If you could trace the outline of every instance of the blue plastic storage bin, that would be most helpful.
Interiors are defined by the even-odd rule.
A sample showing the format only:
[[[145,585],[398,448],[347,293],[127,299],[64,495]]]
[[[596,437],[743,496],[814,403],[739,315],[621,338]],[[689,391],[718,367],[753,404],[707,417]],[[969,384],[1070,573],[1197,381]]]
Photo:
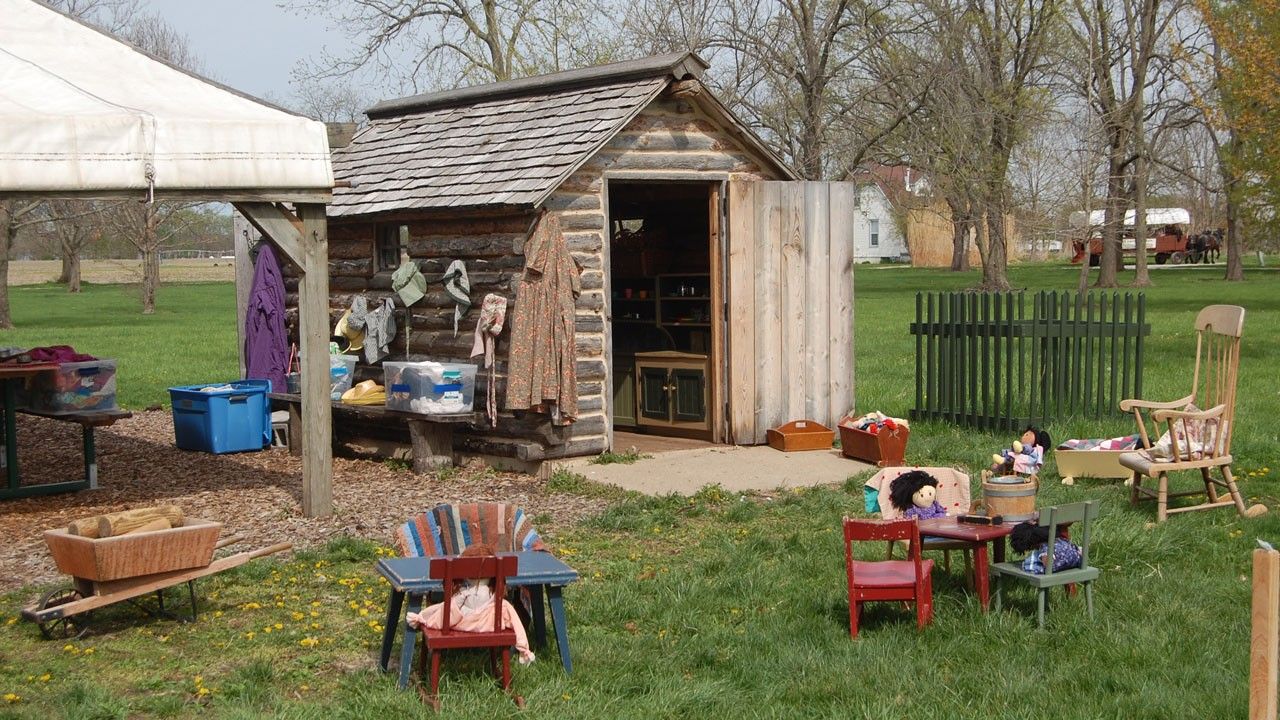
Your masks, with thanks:
[[[174,387],[170,388],[176,444],[181,449],[201,451],[217,454],[260,450],[270,442],[270,405],[267,398],[271,383],[265,380],[241,380],[228,383],[215,383]],[[229,385],[231,389],[211,390],[204,389]]]

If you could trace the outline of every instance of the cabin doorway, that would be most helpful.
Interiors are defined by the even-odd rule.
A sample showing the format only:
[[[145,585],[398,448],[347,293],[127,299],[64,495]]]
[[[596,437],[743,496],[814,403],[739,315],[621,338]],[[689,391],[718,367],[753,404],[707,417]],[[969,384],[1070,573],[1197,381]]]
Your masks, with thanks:
[[[609,237],[608,316],[611,358],[612,448],[658,451],[690,446],[689,442],[669,442],[666,437],[713,443],[723,442],[723,309],[724,304],[721,257],[720,183],[657,181],[653,182],[609,181],[607,187]]]

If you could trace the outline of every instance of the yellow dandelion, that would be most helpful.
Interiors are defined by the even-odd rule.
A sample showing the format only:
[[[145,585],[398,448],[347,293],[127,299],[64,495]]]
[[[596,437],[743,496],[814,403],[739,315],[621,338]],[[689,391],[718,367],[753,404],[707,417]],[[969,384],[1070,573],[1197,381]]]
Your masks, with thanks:
[[[201,686],[196,690],[196,695],[202,697],[207,695],[211,692],[207,687]]]
[[[291,617],[294,621],[298,621],[303,619],[307,616],[305,614],[300,612],[295,611],[291,613]]]
[[[223,616],[223,611],[219,610],[213,613],[213,617],[215,618],[219,618]]]
[[[46,683],[51,680],[51,673],[45,673],[38,678],[39,682]]]
[[[15,617],[11,617],[6,620],[6,624],[7,626],[11,626],[15,624],[19,618]]]
[[[270,626],[266,626],[263,628],[263,632],[268,634],[272,632],[272,627]]]
[[[66,652],[74,652],[76,649],[73,644],[66,644],[62,649]]]
[[[20,702],[22,700],[21,696],[11,692],[3,694],[3,700],[8,704],[12,704]]]
[[[299,686],[299,690],[303,692],[309,691],[311,689],[309,685],[305,684],[303,684]]]
[[[571,700],[571,694],[567,693],[563,693],[562,696],[562,700],[567,701]]]
[[[312,637],[306,637],[300,640],[299,639],[299,644],[303,647],[309,648],[314,647],[318,644],[318,640]]]
[[[83,654],[86,655],[92,654],[95,652],[95,648],[91,647],[83,650]]]
[[[312,601],[311,604],[312,607],[318,607],[322,604],[321,602],[317,600],[318,601]]]
[[[313,610],[309,612],[309,615],[314,618],[315,617],[319,617],[319,612]]]
[[[248,640],[253,640],[256,635],[256,633],[252,631],[249,631],[244,634],[244,637]]]
[[[203,684],[203,677],[200,675],[196,675],[193,680],[194,684],[198,686]]]
[[[280,630],[284,627],[282,623],[276,623],[272,626],[277,630]]]
[[[322,624],[314,622],[310,624],[310,628],[312,629],[316,629],[317,630],[322,628]]]
[[[369,610],[365,608],[360,608],[359,611],[359,615],[362,616],[366,616],[369,614]]]

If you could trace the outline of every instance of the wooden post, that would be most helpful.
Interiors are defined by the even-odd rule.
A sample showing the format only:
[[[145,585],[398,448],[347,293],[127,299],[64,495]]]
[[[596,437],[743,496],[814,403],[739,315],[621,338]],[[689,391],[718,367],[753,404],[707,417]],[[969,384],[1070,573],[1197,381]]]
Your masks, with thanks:
[[[452,426],[445,423],[435,423],[418,420],[409,420],[408,425],[413,449],[413,469],[416,474],[422,474],[453,466],[452,435]]]
[[[319,204],[299,204],[296,209],[302,222],[302,254],[305,262],[299,288],[299,312],[301,367],[301,404],[303,439],[303,512],[308,517],[326,516],[332,514],[332,409],[330,398],[328,343],[330,329],[329,320],[327,230],[324,206]]]
[[[236,313],[240,377],[244,379],[246,370],[245,345],[245,320],[254,271],[250,255],[250,247],[257,239],[258,235],[252,226],[237,212],[233,217],[233,232],[235,264]]]
[[[324,204],[298,203],[296,217],[277,204],[262,202],[244,202],[235,204],[238,210],[300,268],[303,274],[299,284],[299,337],[301,377],[301,443],[303,458],[303,512],[308,517],[326,516],[332,513],[332,438],[328,346],[329,332],[327,228]],[[291,426],[291,440],[297,434]]]
[[[1280,551],[1260,549],[1253,550],[1253,565],[1249,699],[1249,720],[1274,720],[1277,716],[1278,668],[1280,664],[1280,569]]]

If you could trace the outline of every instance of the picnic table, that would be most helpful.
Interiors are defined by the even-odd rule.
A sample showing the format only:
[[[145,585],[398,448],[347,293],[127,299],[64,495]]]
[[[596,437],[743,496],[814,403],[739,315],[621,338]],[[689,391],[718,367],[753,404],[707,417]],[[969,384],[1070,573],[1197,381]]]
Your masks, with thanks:
[[[7,484],[0,491],[0,500],[20,498],[97,488],[97,470],[94,431],[96,427],[108,426],[131,416],[130,412],[117,409],[67,413],[50,413],[17,408],[16,395],[19,383],[38,373],[57,371],[58,363],[33,363],[0,364],[0,391],[3,397],[3,414],[4,460]],[[77,424],[82,427],[82,444],[85,474],[82,479],[70,481],[21,486],[17,439],[17,412]]]
[[[378,405],[351,405],[335,399],[332,403],[335,419],[341,413],[358,417],[377,418],[392,417],[402,419],[408,427],[412,444],[414,473],[425,473],[454,465],[453,452],[453,431],[456,426],[474,424],[482,421],[483,413],[471,412],[448,414],[424,414],[394,410]],[[301,398],[300,394],[278,393],[268,393],[268,397],[273,401],[273,406],[282,405],[289,411],[288,447],[291,454],[301,456]]]

